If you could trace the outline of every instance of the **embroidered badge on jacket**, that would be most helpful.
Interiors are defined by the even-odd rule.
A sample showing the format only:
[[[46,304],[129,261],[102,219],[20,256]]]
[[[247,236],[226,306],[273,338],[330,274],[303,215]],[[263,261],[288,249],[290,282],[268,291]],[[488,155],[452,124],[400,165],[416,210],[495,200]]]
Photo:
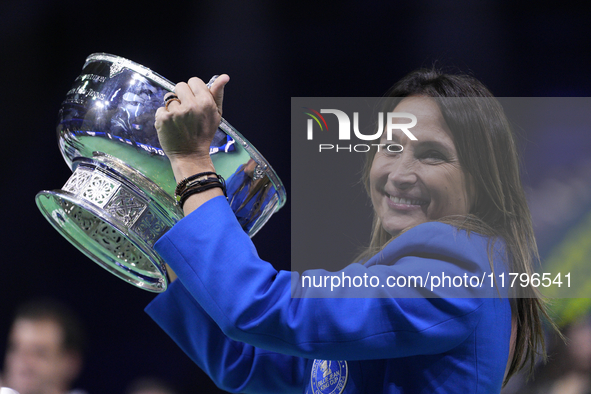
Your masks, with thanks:
[[[343,391],[348,379],[348,366],[346,361],[314,360],[311,373],[311,388],[313,394],[341,394]]]

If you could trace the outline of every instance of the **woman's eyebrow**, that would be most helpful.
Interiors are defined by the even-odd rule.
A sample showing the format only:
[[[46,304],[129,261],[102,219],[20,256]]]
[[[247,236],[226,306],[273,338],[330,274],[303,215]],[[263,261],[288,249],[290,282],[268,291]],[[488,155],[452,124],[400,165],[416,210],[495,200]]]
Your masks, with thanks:
[[[387,139],[387,133],[388,132],[384,131],[379,141],[381,143],[400,143],[400,141],[399,137],[396,133],[392,133],[392,139]]]
[[[453,151],[455,147],[454,146],[436,139],[429,139],[425,140],[423,136],[423,138],[418,138],[418,141],[407,141],[417,146],[424,146],[428,148],[430,147],[435,148],[439,148],[448,151]],[[380,143],[400,143],[400,136],[394,133],[393,132],[391,140],[386,139],[386,134],[385,131],[381,139],[380,138]]]
[[[411,141],[417,146],[419,146],[423,148],[433,148],[443,150],[449,153],[451,153],[455,151],[454,147],[449,145],[450,144],[437,140],[423,140],[419,139],[418,141]]]

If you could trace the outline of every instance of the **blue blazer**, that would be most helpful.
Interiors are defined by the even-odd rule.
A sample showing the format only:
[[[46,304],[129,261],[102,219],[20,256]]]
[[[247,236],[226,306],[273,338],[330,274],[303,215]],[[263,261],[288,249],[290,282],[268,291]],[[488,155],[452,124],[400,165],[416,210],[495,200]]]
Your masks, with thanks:
[[[491,286],[491,270],[488,253],[491,240],[474,233],[469,235],[446,224],[430,222],[416,226],[393,240],[378,254],[363,264],[352,264],[337,273],[315,270],[302,273],[276,271],[272,265],[260,259],[250,239],[241,228],[224,198],[217,196],[179,222],[157,242],[156,249],[180,277],[152,301],[145,310],[189,356],[224,390],[243,393],[496,393],[500,391],[508,358],[511,329],[511,307],[506,293]],[[368,286],[314,287],[312,279],[359,277],[377,277]],[[503,245],[498,241],[493,247],[495,275],[506,271]],[[395,286],[394,278],[422,277],[423,286]],[[432,277],[440,279],[451,278],[438,287]],[[456,277],[464,278],[463,282],[451,280]]]

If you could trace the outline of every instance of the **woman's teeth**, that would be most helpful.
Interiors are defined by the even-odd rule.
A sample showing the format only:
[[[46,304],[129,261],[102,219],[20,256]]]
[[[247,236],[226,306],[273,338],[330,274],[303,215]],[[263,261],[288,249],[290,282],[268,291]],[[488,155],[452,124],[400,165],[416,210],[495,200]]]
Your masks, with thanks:
[[[390,200],[397,204],[414,205],[421,205],[424,203],[420,200],[414,200],[403,198],[389,196]]]

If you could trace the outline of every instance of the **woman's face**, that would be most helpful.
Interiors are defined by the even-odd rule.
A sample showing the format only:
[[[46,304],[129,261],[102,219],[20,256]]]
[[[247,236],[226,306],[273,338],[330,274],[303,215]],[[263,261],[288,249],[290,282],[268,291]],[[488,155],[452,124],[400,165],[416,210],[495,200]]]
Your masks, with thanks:
[[[403,151],[399,153],[388,152],[383,146],[375,155],[370,172],[370,186],[372,203],[385,231],[394,236],[404,229],[449,215],[468,214],[474,199],[471,185],[467,184],[466,175],[460,166],[452,135],[447,126],[435,101],[426,97],[409,97],[402,100],[393,112],[407,112],[415,115],[418,121],[415,127],[409,130],[418,140],[410,140],[401,130],[393,130],[392,141],[387,141],[385,131],[381,143],[396,143],[403,146]],[[409,123],[407,118],[395,118],[394,123]]]

